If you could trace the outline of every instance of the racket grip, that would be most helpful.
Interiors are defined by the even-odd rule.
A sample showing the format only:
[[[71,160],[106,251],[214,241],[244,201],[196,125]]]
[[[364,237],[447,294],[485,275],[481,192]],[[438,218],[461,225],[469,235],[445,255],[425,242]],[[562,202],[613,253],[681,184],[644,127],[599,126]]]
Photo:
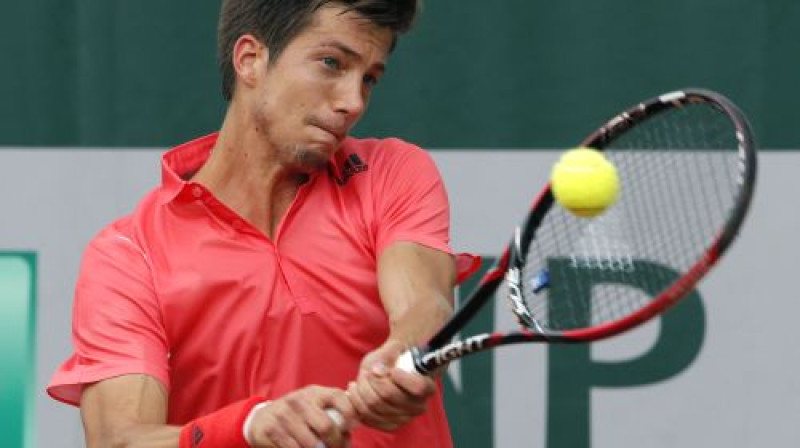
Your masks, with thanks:
[[[415,365],[413,350],[405,350],[397,359],[395,363],[395,367],[409,373],[420,374]],[[344,418],[338,410],[331,408],[324,409],[333,422],[340,427],[344,424]],[[321,441],[316,444],[315,448],[327,448],[325,444]]]
[[[415,362],[414,355],[411,350],[405,350],[397,359],[395,363],[395,367],[406,372],[411,373],[420,374],[416,367]]]
[[[344,423],[344,418],[341,413],[337,410],[333,408],[326,408],[325,411],[331,419],[337,426],[341,428]],[[314,448],[327,448],[325,444],[321,441],[318,441]]]

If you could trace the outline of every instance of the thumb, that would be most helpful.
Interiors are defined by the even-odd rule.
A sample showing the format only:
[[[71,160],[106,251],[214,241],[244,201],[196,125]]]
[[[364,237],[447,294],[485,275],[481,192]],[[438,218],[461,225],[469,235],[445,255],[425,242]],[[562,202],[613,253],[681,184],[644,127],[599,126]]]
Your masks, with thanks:
[[[393,340],[387,340],[384,344],[364,357],[361,364],[360,375],[367,372],[381,376],[387,374],[390,366],[394,366],[396,359],[407,349],[407,345],[399,341]]]

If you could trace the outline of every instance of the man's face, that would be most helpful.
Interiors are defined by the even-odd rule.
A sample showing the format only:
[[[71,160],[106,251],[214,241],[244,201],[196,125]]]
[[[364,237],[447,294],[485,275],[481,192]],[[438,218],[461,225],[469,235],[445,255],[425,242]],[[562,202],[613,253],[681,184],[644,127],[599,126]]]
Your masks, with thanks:
[[[258,131],[276,151],[281,161],[306,172],[321,169],[364,112],[373,86],[382,74],[393,36],[390,30],[377,27],[354,13],[342,13],[343,8],[330,6],[317,11],[310,25],[290,42],[276,60],[261,67],[262,75],[252,93],[251,101]]]

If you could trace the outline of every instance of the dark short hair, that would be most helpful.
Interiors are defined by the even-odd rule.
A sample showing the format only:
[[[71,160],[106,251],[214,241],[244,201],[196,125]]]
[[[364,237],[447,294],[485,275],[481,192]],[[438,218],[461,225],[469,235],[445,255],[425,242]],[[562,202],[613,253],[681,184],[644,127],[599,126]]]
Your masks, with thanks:
[[[309,26],[314,13],[323,6],[330,4],[343,6],[346,10],[355,12],[376,25],[390,29],[394,34],[393,47],[398,35],[410,29],[417,14],[418,0],[223,0],[219,19],[217,50],[218,66],[222,80],[222,94],[225,101],[230,101],[233,95],[235,80],[235,73],[232,61],[233,48],[237,40],[244,34],[252,34],[268,47],[270,52],[270,60],[274,62],[292,39]]]

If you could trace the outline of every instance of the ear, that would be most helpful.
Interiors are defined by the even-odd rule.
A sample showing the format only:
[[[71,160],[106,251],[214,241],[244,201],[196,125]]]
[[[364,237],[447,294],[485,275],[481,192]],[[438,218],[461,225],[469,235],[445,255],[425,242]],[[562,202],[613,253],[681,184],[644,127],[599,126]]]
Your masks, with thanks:
[[[266,65],[269,55],[268,50],[257,38],[250,34],[246,34],[239,37],[234,45],[232,55],[232,64],[237,75],[237,81],[242,84],[249,87],[254,86],[258,78],[258,68]]]

